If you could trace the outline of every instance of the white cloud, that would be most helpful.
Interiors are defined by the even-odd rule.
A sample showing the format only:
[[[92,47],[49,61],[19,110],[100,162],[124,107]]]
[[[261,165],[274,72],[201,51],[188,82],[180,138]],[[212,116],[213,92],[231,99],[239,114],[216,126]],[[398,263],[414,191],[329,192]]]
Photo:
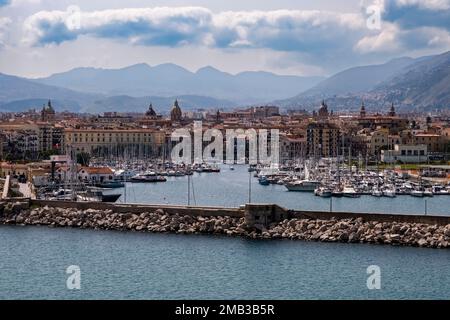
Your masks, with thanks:
[[[381,32],[372,35],[368,35],[359,40],[354,47],[355,51],[365,54],[369,53],[394,52],[398,52],[401,48],[401,44],[398,39],[400,30],[393,24],[384,23]]]
[[[68,22],[74,17],[67,11],[41,11],[29,17],[24,24],[26,42],[32,45],[58,44],[62,42],[74,40],[83,35],[102,38],[110,38],[135,44],[163,46],[199,45],[223,48],[269,48],[274,50],[316,52],[329,49],[346,43],[347,45],[365,32],[365,19],[358,14],[345,14],[321,11],[288,10],[236,12],[230,11],[215,13],[203,7],[180,7],[174,8],[151,8],[128,9],[81,12],[79,16],[79,28],[70,28]]]
[[[9,17],[0,17],[0,50],[5,44],[5,39],[7,35],[9,26],[11,25],[12,21]]]

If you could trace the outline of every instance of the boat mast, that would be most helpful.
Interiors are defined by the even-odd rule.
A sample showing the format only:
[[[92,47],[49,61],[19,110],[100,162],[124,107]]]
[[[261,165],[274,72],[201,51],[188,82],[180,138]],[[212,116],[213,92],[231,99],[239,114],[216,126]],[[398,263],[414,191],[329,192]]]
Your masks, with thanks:
[[[190,206],[190,175],[188,175],[188,181],[187,179],[188,183],[188,192],[187,190],[188,194],[188,206]]]

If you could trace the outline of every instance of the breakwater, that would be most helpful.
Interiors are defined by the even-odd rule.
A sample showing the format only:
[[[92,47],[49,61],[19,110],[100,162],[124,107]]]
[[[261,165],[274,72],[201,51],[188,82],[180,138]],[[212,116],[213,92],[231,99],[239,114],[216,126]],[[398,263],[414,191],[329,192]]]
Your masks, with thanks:
[[[168,232],[188,234],[211,234],[246,237],[256,239],[285,239],[311,241],[387,244],[437,248],[450,248],[450,217],[439,217],[380,215],[289,211],[275,205],[247,205],[240,208],[229,208],[168,206],[114,205],[110,204],[31,201],[0,203],[0,224],[31,225],[46,225],[52,227],[70,227],[115,230],[131,230],[145,232]]]

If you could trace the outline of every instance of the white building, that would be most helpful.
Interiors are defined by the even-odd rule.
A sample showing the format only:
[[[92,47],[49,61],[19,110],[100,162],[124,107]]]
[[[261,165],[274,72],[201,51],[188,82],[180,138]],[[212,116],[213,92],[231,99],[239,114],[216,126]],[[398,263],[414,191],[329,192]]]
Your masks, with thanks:
[[[78,178],[83,181],[88,181],[97,183],[101,182],[112,181],[114,180],[114,174],[112,170],[110,168],[106,167],[81,167],[78,171]]]
[[[381,150],[381,161],[387,163],[394,163],[398,161],[405,163],[415,163],[426,162],[428,159],[428,154],[427,145],[423,144],[417,145],[407,145],[397,144],[394,146],[394,150]]]

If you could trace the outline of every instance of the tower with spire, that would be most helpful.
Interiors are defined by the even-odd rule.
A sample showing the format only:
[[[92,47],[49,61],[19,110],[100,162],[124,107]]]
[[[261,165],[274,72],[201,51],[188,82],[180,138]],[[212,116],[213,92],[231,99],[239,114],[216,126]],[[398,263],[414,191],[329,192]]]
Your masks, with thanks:
[[[388,111],[388,116],[393,117],[397,116],[396,115],[395,106],[394,108],[394,103],[392,103],[390,109],[389,113]]]
[[[176,99],[170,113],[170,119],[175,122],[177,122],[181,121],[182,117],[182,112],[180,107],[179,106],[178,100]]]
[[[52,106],[51,101],[49,99],[47,105],[44,104],[42,109],[41,112],[41,120],[46,122],[49,121],[53,121],[55,118],[55,111]]]
[[[322,102],[320,108],[318,110],[318,115],[319,119],[327,119],[329,117],[329,113],[327,103],[326,105],[325,100],[322,100]]]
[[[364,106],[364,101],[363,99],[361,104],[360,111],[360,118],[365,118],[367,114],[366,113],[365,104]]]

